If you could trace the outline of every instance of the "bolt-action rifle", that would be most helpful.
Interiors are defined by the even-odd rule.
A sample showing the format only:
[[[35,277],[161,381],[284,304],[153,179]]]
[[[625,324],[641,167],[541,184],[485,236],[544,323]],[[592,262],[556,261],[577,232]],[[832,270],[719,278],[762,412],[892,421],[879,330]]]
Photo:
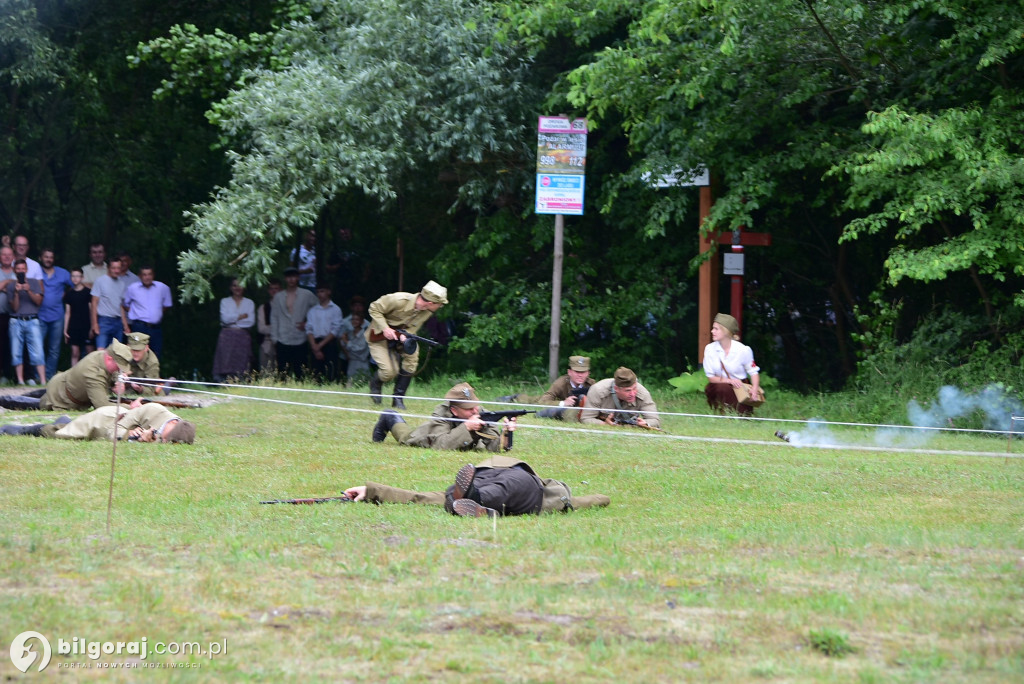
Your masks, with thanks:
[[[334,501],[339,501],[343,503],[347,503],[353,501],[349,496],[337,496],[335,497],[320,497],[300,498],[280,500],[274,500],[260,501],[259,504],[294,504],[292,505],[304,504],[308,505],[324,503]]]
[[[482,411],[477,415],[484,423],[498,423],[505,418],[515,418],[530,413],[537,413],[533,410],[518,409],[516,410],[490,411]],[[506,442],[503,450],[507,451],[512,450],[514,433],[510,431],[506,431]]]
[[[638,416],[634,414],[628,416],[622,415],[616,412],[613,418],[613,422],[617,425],[628,425],[663,432],[665,431],[660,428],[649,425],[640,425],[638,422]]]

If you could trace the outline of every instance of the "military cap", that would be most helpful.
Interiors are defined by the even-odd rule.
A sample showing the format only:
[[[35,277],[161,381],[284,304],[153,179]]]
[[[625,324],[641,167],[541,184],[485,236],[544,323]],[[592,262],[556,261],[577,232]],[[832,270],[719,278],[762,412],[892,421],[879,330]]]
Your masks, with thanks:
[[[726,314],[720,313],[715,316],[714,321],[730,332],[733,338],[737,338],[740,332],[738,321],[733,316]]]
[[[570,356],[569,359],[568,369],[581,372],[590,370],[590,358],[583,356]]]
[[[195,425],[191,422],[179,419],[176,425],[175,424],[164,437],[166,442],[193,444],[196,432]]]
[[[630,387],[637,383],[637,376],[633,371],[625,367],[620,367],[615,371],[614,378],[614,385],[617,387]]]
[[[444,398],[448,401],[450,407],[467,408],[472,408],[479,405],[479,400],[473,388],[467,383],[460,383],[451,388],[446,394]]]
[[[431,280],[423,286],[419,294],[425,300],[432,303],[436,303],[444,305],[448,303],[447,294],[447,289],[434,281]]]
[[[129,348],[136,351],[145,349],[150,341],[150,337],[148,334],[136,332],[132,332],[127,337],[127,344]]]
[[[133,360],[130,348],[114,338],[107,349],[107,351],[117,364],[123,373],[128,373],[130,368],[130,364]]]

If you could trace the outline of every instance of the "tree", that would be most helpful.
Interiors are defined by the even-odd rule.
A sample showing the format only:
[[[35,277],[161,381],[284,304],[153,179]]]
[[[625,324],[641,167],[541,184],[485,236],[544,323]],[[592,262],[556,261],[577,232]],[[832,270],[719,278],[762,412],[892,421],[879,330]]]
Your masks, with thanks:
[[[524,62],[509,49],[491,44],[487,17],[471,0],[437,3],[420,0],[387,0],[373,4],[349,1],[322,4],[310,15],[296,19],[274,33],[272,42],[288,59],[287,69],[272,65],[249,68],[242,76],[242,85],[213,107],[213,118],[236,147],[228,153],[233,178],[212,199],[190,211],[188,230],[198,244],[180,256],[186,298],[209,298],[209,277],[230,267],[246,280],[258,282],[274,270],[277,251],[298,230],[312,226],[327,203],[343,191],[355,189],[384,203],[394,200],[416,175],[443,163],[459,169],[461,199],[471,204],[484,202],[484,178],[499,167],[502,156],[516,151],[523,136],[518,114],[522,101]]]

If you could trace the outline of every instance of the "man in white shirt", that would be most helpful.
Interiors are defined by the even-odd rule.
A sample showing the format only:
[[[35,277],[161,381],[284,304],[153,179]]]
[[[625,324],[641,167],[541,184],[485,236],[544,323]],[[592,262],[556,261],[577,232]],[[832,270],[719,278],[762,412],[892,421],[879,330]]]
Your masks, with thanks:
[[[83,275],[82,281],[84,286],[91,289],[92,285],[100,277],[108,274],[108,266],[106,259],[105,246],[101,243],[92,243],[89,250],[91,262],[81,267]]]
[[[29,247],[29,241],[26,236],[19,234],[14,236],[13,247],[15,256],[15,260],[21,259],[25,261],[27,266],[26,278],[43,280],[43,273],[40,264],[36,261],[28,257]]]
[[[341,335],[342,319],[341,309],[331,299],[331,288],[325,284],[317,284],[316,291],[318,303],[307,312],[305,329],[312,356],[311,367],[315,376],[323,382],[336,382],[338,378],[340,348],[338,339]]]

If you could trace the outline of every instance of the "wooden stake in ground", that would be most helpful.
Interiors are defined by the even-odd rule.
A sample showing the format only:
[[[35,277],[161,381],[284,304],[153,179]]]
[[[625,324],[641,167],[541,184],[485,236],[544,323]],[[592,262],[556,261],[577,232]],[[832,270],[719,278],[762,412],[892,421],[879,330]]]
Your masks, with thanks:
[[[119,376],[117,384],[115,386],[121,388],[116,395],[116,409],[113,421],[113,439],[111,469],[108,496],[108,503],[106,527],[106,532],[110,537],[111,529],[112,497],[116,460],[116,447],[118,440],[117,427],[119,418],[123,387],[122,376]]]

